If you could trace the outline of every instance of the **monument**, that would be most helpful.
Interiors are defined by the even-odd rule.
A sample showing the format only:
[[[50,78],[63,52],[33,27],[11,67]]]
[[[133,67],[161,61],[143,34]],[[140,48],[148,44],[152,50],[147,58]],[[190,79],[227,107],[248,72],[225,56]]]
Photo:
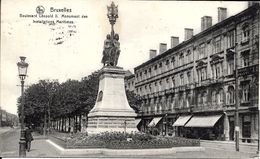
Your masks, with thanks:
[[[107,7],[108,11],[107,16],[111,25],[111,33],[106,36],[106,40],[104,41],[103,56],[102,60],[103,66],[100,72],[99,79],[99,87],[98,94],[95,105],[92,109],[88,115],[88,123],[87,132],[90,134],[94,134],[107,131],[112,131],[129,132],[138,131],[136,127],[135,120],[136,114],[129,104],[126,95],[125,91],[124,78],[126,71],[124,71],[122,67],[117,67],[118,59],[120,54],[120,50],[119,35],[114,33],[114,25],[118,16],[118,6],[115,6],[113,1],[112,4]]]

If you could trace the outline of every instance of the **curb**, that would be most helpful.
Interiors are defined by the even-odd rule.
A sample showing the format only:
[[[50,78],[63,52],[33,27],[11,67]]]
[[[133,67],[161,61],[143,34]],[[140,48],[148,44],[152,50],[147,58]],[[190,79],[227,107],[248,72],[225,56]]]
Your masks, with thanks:
[[[149,154],[150,155],[168,155],[180,152],[190,152],[201,151],[205,151],[205,148],[203,147],[176,147],[170,148],[150,149],[112,149],[100,148],[94,149],[96,148],[88,149],[65,149],[48,139],[47,142],[52,145],[63,155],[101,155],[101,154],[109,156],[128,156],[130,155],[141,156]]]

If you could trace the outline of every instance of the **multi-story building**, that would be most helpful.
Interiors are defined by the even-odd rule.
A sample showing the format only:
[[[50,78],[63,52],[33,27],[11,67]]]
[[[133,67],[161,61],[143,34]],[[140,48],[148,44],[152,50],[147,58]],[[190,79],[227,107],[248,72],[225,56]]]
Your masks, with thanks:
[[[253,4],[243,11],[233,16],[227,18],[227,8],[218,8],[218,23],[212,26],[212,19],[209,15],[201,18],[201,32],[193,36],[193,29],[185,28],[185,39],[181,44],[178,37],[171,37],[171,48],[167,50],[165,44],[160,44],[159,55],[156,56],[156,50],[150,50],[150,59],[144,63],[135,68],[135,92],[142,97],[141,114],[137,117],[143,121],[138,124],[139,128],[144,131],[149,131],[149,127],[155,127],[159,130],[161,134],[167,134],[195,138],[221,140],[234,140],[235,119],[236,87],[238,91],[238,102],[240,137],[245,141],[251,142],[257,139],[258,127],[258,83],[259,51],[259,31],[260,27],[259,4]],[[238,88],[235,84],[235,71],[236,67],[238,71]]]
[[[128,70],[125,76],[125,87],[127,91],[129,91],[134,92],[135,88],[135,76],[132,72]]]

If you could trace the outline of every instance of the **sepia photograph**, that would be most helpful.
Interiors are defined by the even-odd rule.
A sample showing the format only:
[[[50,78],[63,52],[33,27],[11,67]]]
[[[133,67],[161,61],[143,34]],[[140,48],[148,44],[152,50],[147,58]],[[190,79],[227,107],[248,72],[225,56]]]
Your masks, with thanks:
[[[258,159],[260,147],[259,112],[259,65],[260,1],[185,1],[163,0],[33,0],[1,0],[0,100],[0,158],[195,158],[213,158],[230,159],[238,158]]]

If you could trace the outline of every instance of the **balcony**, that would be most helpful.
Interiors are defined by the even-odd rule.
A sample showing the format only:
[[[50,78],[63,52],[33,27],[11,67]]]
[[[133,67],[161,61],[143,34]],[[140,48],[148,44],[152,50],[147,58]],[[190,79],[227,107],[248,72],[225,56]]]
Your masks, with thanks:
[[[210,84],[220,84],[224,82],[224,77],[222,76],[220,77],[219,77],[215,79],[210,79]]]
[[[249,66],[242,68],[238,69],[238,76],[244,76],[252,74],[258,74],[259,70],[259,68],[258,64],[250,66]]]
[[[175,89],[173,88],[169,88],[171,89],[166,89],[165,91],[165,95],[166,94],[174,93],[175,91]]]
[[[223,110],[223,106],[225,105],[221,104],[214,104],[210,103],[206,105],[203,105],[191,107],[192,112],[201,112],[214,111]]]
[[[181,85],[183,86],[179,86],[178,89],[179,93],[181,91],[185,91],[186,89],[186,85]]]
[[[181,112],[190,112],[191,108],[189,107],[176,107],[174,108],[176,112],[180,113]]]
[[[195,83],[195,87],[199,88],[200,87],[204,87],[208,86],[211,82],[210,83],[210,79],[205,79],[207,80],[204,80],[200,82]]]

